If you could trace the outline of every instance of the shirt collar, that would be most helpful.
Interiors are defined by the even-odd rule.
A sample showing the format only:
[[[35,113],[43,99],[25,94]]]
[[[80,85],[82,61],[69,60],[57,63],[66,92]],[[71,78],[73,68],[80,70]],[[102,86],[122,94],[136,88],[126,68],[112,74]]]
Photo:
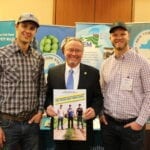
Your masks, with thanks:
[[[130,49],[127,51],[122,55],[118,58],[114,55],[116,54],[113,54],[113,56],[114,58],[119,60],[120,58],[120,60],[125,59],[131,57],[131,52],[132,54],[134,50],[132,49]]]
[[[22,54],[22,51],[18,45],[15,41],[13,41],[14,47],[14,53],[21,52]],[[29,46],[27,54],[31,54],[32,53],[32,49],[30,45]]]
[[[76,67],[72,68],[66,63],[66,69],[67,73],[71,68],[74,72],[74,73],[78,72],[80,67],[80,65],[79,63]]]

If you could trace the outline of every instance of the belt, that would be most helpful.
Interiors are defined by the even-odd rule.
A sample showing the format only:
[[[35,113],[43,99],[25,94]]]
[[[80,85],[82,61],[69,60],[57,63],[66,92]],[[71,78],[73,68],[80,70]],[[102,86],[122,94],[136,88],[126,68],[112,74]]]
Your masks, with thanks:
[[[124,125],[134,121],[138,118],[137,117],[128,119],[117,119],[110,116],[106,114],[104,114],[106,118],[106,120],[111,121],[119,125]]]
[[[8,120],[22,122],[30,120],[37,112],[35,111],[31,112],[30,111],[27,115],[23,116],[22,114],[14,115],[0,112],[0,119],[4,120]]]

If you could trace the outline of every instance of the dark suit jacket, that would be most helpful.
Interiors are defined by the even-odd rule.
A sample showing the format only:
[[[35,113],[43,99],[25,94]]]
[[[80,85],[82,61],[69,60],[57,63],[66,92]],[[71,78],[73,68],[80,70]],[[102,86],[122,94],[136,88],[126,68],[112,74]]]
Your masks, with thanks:
[[[102,97],[99,81],[100,76],[99,75],[99,71],[93,67],[84,64],[80,64],[80,69],[79,82],[78,89],[86,89],[87,91],[87,107],[93,107],[97,116],[100,112],[102,108],[103,102],[103,95]],[[66,89],[65,80],[65,64],[62,64],[55,67],[49,69],[47,81],[47,90],[46,94],[45,109],[49,104],[53,105],[53,89]],[[92,139],[92,119],[91,119],[87,121],[88,139]]]

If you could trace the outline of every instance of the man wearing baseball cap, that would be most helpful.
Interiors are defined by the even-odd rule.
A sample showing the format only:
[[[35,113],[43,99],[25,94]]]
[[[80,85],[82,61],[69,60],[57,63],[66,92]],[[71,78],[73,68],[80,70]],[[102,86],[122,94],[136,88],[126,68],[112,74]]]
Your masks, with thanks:
[[[16,28],[17,36],[15,40],[10,44],[0,49],[0,149],[3,148],[9,150],[18,150],[18,146],[22,150],[39,150],[39,124],[42,117],[43,110],[43,104],[45,99],[45,95],[44,88],[45,90],[44,75],[44,58],[37,50],[33,49],[30,45],[36,33],[39,26],[39,21],[32,13],[27,13],[20,16],[16,24]]]
[[[101,124],[102,133],[102,137],[104,142],[104,150],[143,150],[144,144],[143,146],[144,140],[144,126],[148,119],[150,115],[150,102],[149,104],[150,96],[150,65],[148,61],[133,49],[129,47],[129,31],[126,25],[122,22],[115,22],[110,28],[110,39],[112,44],[114,48],[114,54],[105,60],[102,65],[101,70],[101,86],[104,97],[104,101],[103,114],[100,118]]]

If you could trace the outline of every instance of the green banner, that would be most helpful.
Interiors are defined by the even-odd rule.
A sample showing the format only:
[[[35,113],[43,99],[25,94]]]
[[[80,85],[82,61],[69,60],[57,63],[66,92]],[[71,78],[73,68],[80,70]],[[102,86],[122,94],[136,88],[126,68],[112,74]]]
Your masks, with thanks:
[[[15,37],[15,33],[16,35],[15,30],[15,21],[0,21],[0,47],[4,46],[11,43],[14,39]]]

